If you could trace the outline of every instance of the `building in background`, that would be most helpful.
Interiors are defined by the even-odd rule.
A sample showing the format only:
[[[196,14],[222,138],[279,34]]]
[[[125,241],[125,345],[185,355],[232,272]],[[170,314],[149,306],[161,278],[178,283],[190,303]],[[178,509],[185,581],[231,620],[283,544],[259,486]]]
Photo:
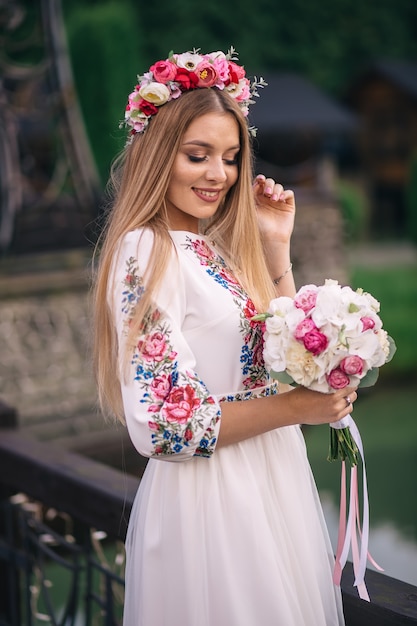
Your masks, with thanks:
[[[364,70],[349,87],[346,101],[361,121],[358,137],[356,166],[363,176],[370,200],[370,228],[372,233],[385,236],[403,237],[406,233],[407,223],[407,214],[406,194],[410,179],[411,168],[413,159],[417,159],[417,62],[408,62],[389,60],[385,60],[374,63]]]

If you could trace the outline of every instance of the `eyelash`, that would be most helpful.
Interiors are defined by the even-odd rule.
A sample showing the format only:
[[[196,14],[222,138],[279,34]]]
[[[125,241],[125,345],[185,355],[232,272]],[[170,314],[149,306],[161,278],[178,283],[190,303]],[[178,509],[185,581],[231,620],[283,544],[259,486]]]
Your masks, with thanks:
[[[196,163],[200,163],[204,162],[208,157],[207,156],[201,157],[194,156],[189,154],[188,158],[191,162]],[[234,159],[226,159],[224,160],[226,164],[226,165],[231,166],[237,165],[238,163],[238,159],[236,158]]]

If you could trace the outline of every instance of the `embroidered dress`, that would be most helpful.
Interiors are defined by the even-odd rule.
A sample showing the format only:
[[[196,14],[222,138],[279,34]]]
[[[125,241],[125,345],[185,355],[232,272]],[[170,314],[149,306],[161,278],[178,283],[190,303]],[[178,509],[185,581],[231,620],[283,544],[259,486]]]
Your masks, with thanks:
[[[215,448],[221,421],[220,401],[250,401],[255,397],[277,393],[276,384],[270,384],[262,361],[262,337],[259,326],[251,324],[254,306],[221,257],[203,236],[181,231],[170,232],[176,248],[156,299],[157,308],[139,336],[131,361],[122,389],[127,427],[136,450],[149,458],[132,510],[126,543],[127,558],[124,626],[335,626],[344,624],[340,592],[332,583],[333,554],[299,426],[284,427],[233,445]],[[115,261],[111,300],[121,346],[125,341],[128,325],[145,287],[143,281],[153,241],[152,232],[135,230],[126,236]]]

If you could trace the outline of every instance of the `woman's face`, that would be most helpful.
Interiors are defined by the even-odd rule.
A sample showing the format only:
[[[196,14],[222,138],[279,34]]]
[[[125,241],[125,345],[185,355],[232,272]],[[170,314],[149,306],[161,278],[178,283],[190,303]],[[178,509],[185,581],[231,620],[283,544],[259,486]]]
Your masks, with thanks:
[[[193,120],[185,134],[174,163],[166,196],[166,203],[170,229],[198,233],[198,220],[213,217],[227,193],[238,179],[238,155],[240,148],[238,123],[231,113],[209,113]]]

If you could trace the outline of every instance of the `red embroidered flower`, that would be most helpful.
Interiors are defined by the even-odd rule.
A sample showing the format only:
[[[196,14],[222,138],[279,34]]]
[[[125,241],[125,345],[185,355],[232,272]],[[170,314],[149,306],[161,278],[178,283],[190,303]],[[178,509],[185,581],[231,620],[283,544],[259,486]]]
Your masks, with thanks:
[[[173,389],[168,395],[163,408],[163,412],[166,419],[169,422],[187,423],[192,418],[193,412],[201,405],[201,400],[196,397],[194,389],[189,385]]]
[[[162,332],[157,331],[147,336],[143,339],[138,342],[138,348],[142,355],[144,359],[149,360],[162,361],[166,353],[167,349],[167,345],[166,340]]]
[[[253,322],[251,318],[256,315],[257,315],[257,311],[253,302],[250,298],[247,300],[243,311],[246,318],[250,323],[251,328],[256,328],[259,324],[259,322],[254,321]]]
[[[211,260],[214,258],[214,253],[206,243],[205,241],[201,240],[197,240],[192,242],[192,246],[194,250],[199,257],[202,262],[204,259]],[[205,265],[208,263],[204,263]]]
[[[171,376],[163,374],[154,378],[153,377],[150,387],[152,395],[157,398],[163,400],[167,397],[172,387],[171,380]]]

